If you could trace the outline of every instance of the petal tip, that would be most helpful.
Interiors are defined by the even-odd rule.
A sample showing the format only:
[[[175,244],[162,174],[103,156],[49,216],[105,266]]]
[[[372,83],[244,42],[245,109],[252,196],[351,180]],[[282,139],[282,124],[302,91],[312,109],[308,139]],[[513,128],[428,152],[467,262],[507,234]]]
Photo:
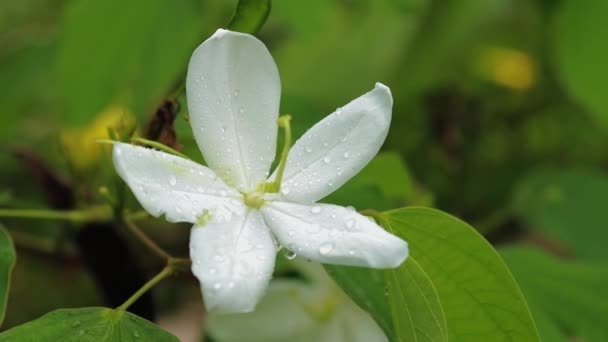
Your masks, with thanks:
[[[375,89],[378,89],[383,90],[390,94],[391,94],[391,91],[389,87],[380,82],[376,82],[375,85]]]
[[[232,31],[226,29],[220,28],[216,30],[216,32],[209,38],[221,38],[226,35],[230,34]]]

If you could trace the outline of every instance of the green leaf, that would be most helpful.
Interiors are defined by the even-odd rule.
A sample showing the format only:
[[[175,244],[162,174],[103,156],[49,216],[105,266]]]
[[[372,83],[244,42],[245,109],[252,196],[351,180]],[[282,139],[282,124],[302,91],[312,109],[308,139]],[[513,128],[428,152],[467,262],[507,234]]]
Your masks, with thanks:
[[[427,208],[403,208],[382,213],[380,217],[388,230],[405,239],[409,244],[411,257],[415,258],[431,280],[436,289],[445,314],[450,341],[540,341],[534,322],[521,292],[507,267],[492,246],[468,224],[440,211]]]
[[[564,85],[573,97],[589,111],[597,121],[605,127],[608,127],[608,100],[605,95],[605,81],[608,77],[608,68],[604,67],[605,62],[608,58],[608,46],[606,42],[608,35],[608,27],[605,23],[605,15],[608,11],[608,1],[582,0],[580,1],[562,1],[557,13],[555,30],[553,37],[555,62],[558,73]]]
[[[70,2],[63,20],[63,27],[57,63],[61,92],[67,112],[66,119],[70,124],[79,125],[88,121],[96,114],[112,103],[126,104],[139,118],[152,111],[167,93],[186,67],[188,59],[193,50],[202,39],[201,8],[197,0],[176,1],[164,0],[153,1],[137,0],[124,2],[119,0],[103,1],[76,1]]]
[[[511,205],[514,212],[525,220],[532,228],[540,231],[561,242],[571,250],[577,257],[590,260],[608,261],[608,252],[604,246],[608,240],[608,233],[603,224],[603,213],[608,202],[608,177],[592,170],[578,169],[563,170],[551,169],[538,169],[527,175],[516,187]]]
[[[431,281],[414,259],[410,258],[397,269],[387,270],[373,270],[360,268],[325,265],[329,273],[357,304],[370,313],[387,335],[391,341],[418,341],[422,340],[437,341],[447,341],[447,329],[444,314],[435,289]]]
[[[16,255],[14,246],[9,234],[4,227],[0,224],[0,326],[4,320],[7,301],[12,271],[15,265],[16,259]]]
[[[262,27],[269,15],[271,8],[271,0],[239,0],[234,14],[228,25],[228,29],[241,32],[253,34],[257,32]]]
[[[179,342],[177,338],[150,322],[128,312],[96,307],[89,308],[69,309],[60,309],[49,313],[35,320],[16,327],[0,334],[0,341],[13,342],[64,341],[68,342],[93,341],[97,342],[124,341],[164,341]]]
[[[608,264],[594,264],[570,260],[560,260],[532,248],[519,246],[502,249],[501,253],[509,265],[520,285],[527,299],[538,325],[540,333],[544,341],[571,341],[573,337],[581,337],[586,341],[608,341],[608,330],[605,324],[606,314],[608,310],[608,291],[606,287],[608,283]]]

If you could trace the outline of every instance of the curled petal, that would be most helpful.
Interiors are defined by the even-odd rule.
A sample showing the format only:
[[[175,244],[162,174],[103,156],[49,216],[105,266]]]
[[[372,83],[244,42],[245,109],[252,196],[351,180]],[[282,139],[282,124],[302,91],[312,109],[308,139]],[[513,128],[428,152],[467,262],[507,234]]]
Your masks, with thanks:
[[[196,226],[192,228],[190,240],[190,254],[192,261],[192,272],[197,277],[201,284],[205,305],[208,311],[213,311],[221,313],[237,313],[250,312],[255,308],[256,304],[264,294],[273,271],[276,252],[276,248],[271,234],[258,210],[249,210],[244,216],[234,217],[230,220],[220,222],[212,221],[202,226]]]
[[[194,51],[189,64],[186,84],[189,113],[195,139],[209,166],[230,185],[241,191],[250,191],[267,178],[270,166],[274,159],[276,147],[277,122],[280,99],[280,81],[277,67],[264,44],[252,35],[234,32],[220,29]]]
[[[261,209],[266,223],[283,246],[300,256],[323,263],[380,268],[394,268],[401,264],[408,256],[408,247],[405,241],[387,232],[370,219],[354,211],[340,206],[325,204],[304,205],[277,201],[268,203]]]
[[[147,212],[156,217],[165,214],[167,220],[171,222],[197,222],[201,215],[206,213],[213,216],[228,217],[235,215],[243,215],[245,208],[241,199],[242,195],[229,187],[208,168],[188,160],[166,153],[147,148],[121,143],[115,143],[113,149],[113,158],[116,170],[121,177],[128,185],[142,206]]]
[[[284,174],[282,188],[283,199],[300,203],[313,203],[321,199],[334,191],[356,174],[377,154],[387,135],[391,119],[391,114],[393,101],[390,89],[378,82],[374,89],[347,104],[318,123],[305,133],[290,150]]]

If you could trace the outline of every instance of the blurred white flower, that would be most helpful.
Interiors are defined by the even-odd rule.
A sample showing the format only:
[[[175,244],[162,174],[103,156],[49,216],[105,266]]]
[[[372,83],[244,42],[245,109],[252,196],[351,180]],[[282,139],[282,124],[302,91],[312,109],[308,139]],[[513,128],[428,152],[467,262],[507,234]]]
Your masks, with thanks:
[[[294,265],[306,279],[290,279],[280,278],[272,280],[267,293],[260,302],[255,312],[231,315],[224,315],[211,313],[208,317],[206,331],[218,342],[281,342],[285,341],[296,342],[384,342],[388,340],[384,333],[368,313],[357,306],[335,283],[326,273],[320,265],[296,259]]]
[[[396,267],[406,259],[409,251],[406,242],[387,232],[371,220],[353,210],[335,205],[315,203],[341,186],[364,167],[377,153],[386,137],[391,119],[392,97],[389,88],[378,83],[374,89],[349,103],[315,125],[294,144],[287,155],[285,150],[276,171],[268,177],[271,164],[275,156],[280,95],[280,82],[277,67],[263,43],[250,35],[220,29],[195,50],[190,62],[187,78],[188,105],[194,137],[209,167],[166,153],[119,142],[113,146],[114,164],[119,174],[129,186],[143,207],[154,216],[164,215],[169,222],[193,222],[190,244],[193,273],[200,281],[207,309],[230,313],[251,311],[264,293],[273,271],[278,244],[307,259],[326,263],[381,268]]]

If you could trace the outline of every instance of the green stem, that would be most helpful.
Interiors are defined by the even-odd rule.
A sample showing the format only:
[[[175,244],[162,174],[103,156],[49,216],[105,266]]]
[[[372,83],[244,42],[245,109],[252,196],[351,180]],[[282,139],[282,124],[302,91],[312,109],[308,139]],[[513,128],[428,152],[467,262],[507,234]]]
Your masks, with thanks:
[[[156,141],[154,141],[138,137],[137,137],[130,139],[134,142],[140,143],[157,149],[168,153],[173,154],[188,160],[192,160],[190,158],[183,154],[177,151],[170,147]]]
[[[273,183],[267,183],[264,190],[267,192],[279,192],[281,187],[283,176],[284,171],[286,166],[288,154],[291,146],[292,134],[290,125],[291,115],[282,115],[278,120],[278,126],[285,130],[285,136],[283,149],[281,155],[279,164],[277,168],[277,175]]]
[[[65,220],[77,223],[96,221],[110,220],[112,217],[111,207],[107,206],[99,206],[81,210],[67,210],[67,211],[43,209],[0,209],[0,217],[13,218],[47,219],[52,220]]]
[[[163,249],[144,233],[136,224],[132,222],[129,218],[125,217],[123,221],[124,221],[125,225],[133,235],[134,235],[153,252],[161,258],[169,262],[173,257]]]
[[[145,284],[129,298],[121,305],[116,309],[121,311],[125,311],[138,299],[145,293],[158,283],[171,275],[175,272],[175,267],[169,264],[163,268],[163,270]]]

